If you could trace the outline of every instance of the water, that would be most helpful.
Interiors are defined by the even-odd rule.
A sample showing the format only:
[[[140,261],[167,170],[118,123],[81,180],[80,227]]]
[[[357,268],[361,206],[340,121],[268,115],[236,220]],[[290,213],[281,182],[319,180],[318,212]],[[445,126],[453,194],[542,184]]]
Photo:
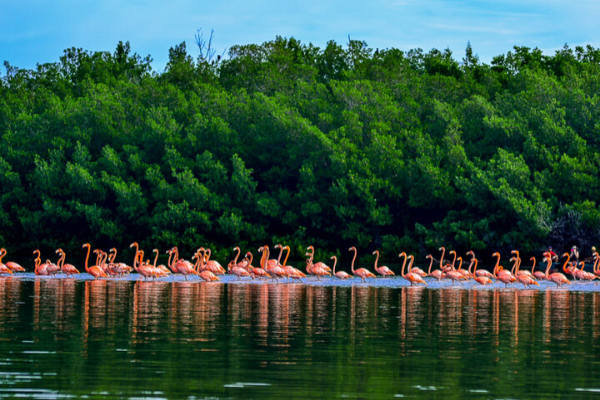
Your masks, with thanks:
[[[113,281],[35,278],[0,278],[0,396],[41,399],[64,398],[190,399],[283,398],[499,398],[596,397],[600,391],[600,292],[589,290],[554,290],[543,284],[541,290],[453,288],[410,288],[400,278],[376,281],[377,286],[346,282],[342,287],[328,284],[271,284],[239,283],[227,276],[227,283]]]

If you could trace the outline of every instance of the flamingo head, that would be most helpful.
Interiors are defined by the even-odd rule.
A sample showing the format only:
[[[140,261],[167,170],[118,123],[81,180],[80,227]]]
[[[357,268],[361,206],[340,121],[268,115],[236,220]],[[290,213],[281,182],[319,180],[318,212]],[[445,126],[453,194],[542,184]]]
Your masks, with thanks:
[[[349,247],[349,251],[356,251],[356,249],[353,245],[350,249]]]
[[[330,258],[336,260],[337,260],[337,258],[335,255]]]
[[[378,249],[377,251],[376,249],[372,254],[374,255],[379,253]]]
[[[433,258],[432,255],[429,254],[425,257],[431,259]]]
[[[403,252],[399,254],[399,257],[406,257],[407,256],[405,252]]]
[[[500,257],[500,254],[497,252],[496,252],[492,254],[492,257]]]
[[[569,253],[564,253],[562,256],[563,258],[566,257],[570,257]]]
[[[135,246],[137,247],[138,246],[137,242],[132,242],[134,243],[130,244],[130,248],[131,248]]]

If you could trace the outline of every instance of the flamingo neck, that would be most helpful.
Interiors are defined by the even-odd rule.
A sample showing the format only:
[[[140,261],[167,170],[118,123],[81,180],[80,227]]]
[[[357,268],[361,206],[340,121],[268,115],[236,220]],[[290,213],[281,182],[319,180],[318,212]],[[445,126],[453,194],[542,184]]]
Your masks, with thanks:
[[[567,266],[570,260],[570,256],[567,252],[566,255],[567,258],[564,264],[563,265],[562,270],[563,268],[563,272],[568,273],[567,269],[566,271],[566,266]]]
[[[443,263],[445,252],[445,247],[442,247],[442,254],[440,260],[440,270],[444,271],[443,270]]]
[[[405,253],[401,253],[401,257],[404,257],[404,259],[401,272],[401,276],[404,277],[405,275],[405,269],[407,258],[406,254]]]
[[[333,271],[333,275],[335,275],[336,266],[337,262],[337,257],[334,256],[333,258],[334,260]]]
[[[432,274],[431,273],[431,269],[433,264],[433,257],[429,257],[430,259],[430,265],[428,271],[428,275]]]
[[[87,253],[85,263],[85,269],[87,273],[89,270],[88,264],[89,260],[89,258],[91,250],[91,246],[89,244],[84,247],[87,247]]]
[[[285,267],[287,263],[288,258],[290,254],[290,248],[291,247],[287,246],[285,248],[287,251],[286,256],[284,260],[283,267]]]
[[[354,266],[355,260],[357,256],[357,252],[356,248],[353,248],[354,254],[351,265],[351,270],[354,275],[355,269],[354,271]]]
[[[236,247],[237,253],[233,262],[234,267],[236,264],[237,266],[237,261],[239,257],[241,251],[239,247]]]
[[[377,266],[379,257],[379,251],[376,251],[376,258],[374,266],[374,269],[377,270]]]
[[[155,251],[156,254],[154,262],[153,267],[156,268],[156,265],[159,254],[158,250]]]

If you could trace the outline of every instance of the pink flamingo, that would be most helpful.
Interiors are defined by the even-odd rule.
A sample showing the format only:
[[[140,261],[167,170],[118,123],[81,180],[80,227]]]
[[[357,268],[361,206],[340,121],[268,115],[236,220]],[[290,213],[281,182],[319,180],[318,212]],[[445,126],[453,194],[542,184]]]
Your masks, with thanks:
[[[306,278],[306,275],[298,269],[291,266],[287,266],[287,261],[290,254],[290,250],[291,250],[289,246],[286,246],[281,249],[283,250],[287,250],[286,256],[284,260],[284,262],[281,268],[282,268],[288,277],[289,278],[295,279],[297,280],[301,280],[301,278]]]
[[[40,251],[36,249],[33,253],[34,254],[38,253],[37,254],[37,256],[35,260],[35,269],[34,271],[35,275],[44,276],[48,276],[49,274],[47,270],[48,263],[41,264],[41,256]]]
[[[241,252],[240,248],[239,247],[235,247],[234,249],[233,247],[233,251],[237,251],[236,255],[233,261],[231,261],[228,265],[228,272],[230,272],[231,268],[235,266],[248,270],[248,262],[246,258],[238,263],[237,261]]]
[[[23,267],[16,263],[11,261],[7,261],[4,265],[13,272],[25,272],[25,270]],[[4,254],[0,256],[0,264],[2,264],[1,258],[2,259],[6,254],[6,250],[4,249],[0,249],[0,253],[4,252]]]
[[[201,279],[207,282],[220,281],[220,280],[213,272],[208,269],[205,269],[204,264],[205,259],[206,261],[206,254],[204,248],[200,248],[193,257],[198,259],[195,266],[194,271],[199,277]]]
[[[187,275],[198,275],[199,270],[197,271],[192,263],[186,260],[178,259],[178,255],[179,255],[177,247],[175,247],[170,251],[174,252],[174,257],[172,261],[171,260],[172,265],[170,267],[171,270],[184,276],[184,279],[187,280]],[[204,261],[204,254],[202,259]],[[201,250],[205,250],[202,247]]]
[[[486,277],[490,279],[490,281],[493,277],[493,274],[486,270],[482,270],[480,269],[474,268],[474,272],[476,275],[477,276]],[[472,259],[472,262],[476,259],[473,251],[470,251],[465,254],[470,255],[471,255]]]
[[[332,271],[331,268],[324,263],[322,262],[317,262],[317,263],[313,265],[319,268],[323,269],[328,272],[330,276]],[[310,253],[311,262],[312,264],[312,259],[314,259],[314,248],[313,246],[309,246],[307,249],[309,252],[308,256]]]
[[[0,248],[0,274],[8,274],[12,275],[13,273],[13,271],[4,264],[2,262],[2,258],[6,255],[6,251],[3,247],[1,250]]]
[[[366,282],[366,278],[376,278],[376,276],[365,268],[360,268],[356,270],[355,271],[354,266],[355,260],[357,256],[357,250],[354,246],[349,249],[349,251],[354,251],[354,254],[351,266],[351,270],[354,276],[361,278],[361,282]]]
[[[430,254],[425,257],[430,259],[430,264],[428,272],[428,275],[438,280],[439,281],[441,280],[444,274],[441,270],[435,270],[432,272],[431,270],[434,260],[432,255]]]
[[[211,271],[212,272],[216,275],[224,275],[227,271],[222,267],[218,261],[214,260],[210,260],[211,254],[211,249],[209,248],[210,249],[206,249],[206,253],[205,266],[204,268]]]
[[[115,274],[121,276],[131,273],[132,269],[133,268],[124,263],[116,263],[114,262],[116,258],[117,252],[117,248],[113,248],[110,250],[111,254],[109,258],[109,269]]]
[[[568,253],[564,253],[562,257],[566,257],[566,260],[562,267],[565,274],[569,274],[575,278],[575,270],[577,269],[575,266],[571,265],[569,265],[570,258],[570,254]]]
[[[259,267],[254,267],[252,266],[253,256],[251,252],[247,252],[246,255],[248,262],[247,270],[249,271],[253,278],[260,278],[258,279],[267,278],[271,278],[271,275],[268,273],[263,269]],[[262,265],[264,259],[267,253],[263,253],[260,261],[260,265]]]
[[[474,267],[472,275],[474,280],[480,284],[485,286],[486,285],[491,284],[493,283],[491,279],[485,276],[477,276],[476,273],[478,261],[476,258],[473,258],[473,262],[470,266],[469,268]]]
[[[575,275],[578,279],[587,281],[591,281],[597,278],[597,276],[591,273],[584,271],[585,262],[583,261],[579,263],[580,267],[580,269],[576,269],[575,271]]]
[[[462,257],[458,257],[459,265],[458,269],[455,271],[457,272],[461,275],[461,279],[466,280],[470,279],[471,278],[470,273],[466,270],[462,270],[462,267],[463,261]]]
[[[228,270],[229,274],[232,274],[236,275],[237,279],[239,280],[243,277],[251,277],[250,273],[245,269],[239,266],[238,267],[237,260],[238,259],[240,252],[240,247],[235,247],[234,252],[237,248],[237,253],[235,259],[228,264]]]
[[[106,278],[108,277],[106,273],[98,266],[96,266],[88,267],[89,256],[91,251],[91,247],[89,243],[87,243],[82,246],[82,248],[86,248],[87,246],[87,253],[85,263],[85,269],[87,273],[91,275],[96,279],[102,277]]]
[[[516,278],[508,271],[503,269],[503,267],[499,265],[500,261],[500,255],[497,251],[491,256],[493,257],[497,257],[497,261],[494,270],[493,274],[495,279],[505,283],[505,288],[509,283],[516,282]]]
[[[552,258],[550,252],[546,252],[542,254],[546,257],[548,261],[548,264],[546,270],[546,280],[551,281],[557,284],[558,288],[565,284],[571,284],[571,282],[567,279],[565,275],[561,273],[554,273],[549,275],[549,271],[552,264]],[[563,268],[564,270],[564,266],[563,264]],[[568,253],[564,253],[567,254],[568,256]]]
[[[376,254],[376,258],[374,266],[375,271],[380,275],[384,277],[389,276],[394,276],[395,274],[386,266],[377,267],[378,260],[380,255],[378,250],[377,250],[372,253]]]
[[[333,256],[330,258],[334,260],[333,271],[333,276],[334,276],[340,279],[346,279],[353,278],[349,274],[343,271],[338,271],[337,273],[335,272],[337,261],[337,257],[335,256]]]
[[[421,283],[427,285],[427,284],[420,275],[412,272],[404,273],[407,260],[406,252],[399,253],[399,257],[404,257],[404,260],[401,272],[401,276],[405,279],[409,281],[411,285]],[[408,270],[410,271],[415,258],[411,255],[407,258],[410,259]]]
[[[545,276],[544,272],[540,271],[535,271],[536,262],[536,258],[535,257],[531,257],[530,260],[533,261],[532,272],[531,272],[536,279],[541,280],[545,280]]]
[[[258,249],[259,253],[264,251],[265,256],[260,259],[264,262],[261,266],[267,273],[271,275],[272,278],[277,280],[281,277],[285,277],[286,275],[285,271],[280,267],[278,261],[274,259],[269,259],[270,253],[269,247],[266,245]]]
[[[309,274],[317,276],[317,278],[319,281],[321,276],[331,276],[331,274],[328,270],[323,267],[324,263],[318,262],[320,263],[314,264],[313,263],[313,255],[308,253],[305,254],[310,257],[307,261],[307,265],[306,269]]]
[[[56,252],[60,254],[60,258],[57,264],[61,267],[61,271],[67,275],[67,278],[70,274],[72,276],[76,274],[80,274],[76,267],[70,264],[65,264],[65,260],[66,256],[65,252],[61,249],[56,250]]]
[[[157,249],[153,249],[153,252],[156,253],[153,265],[152,264],[153,272],[154,276],[159,277],[167,277],[171,272],[166,266],[161,264],[157,266],[157,260],[159,256],[159,250]]]
[[[515,259],[516,271],[515,277],[518,282],[523,284],[525,286],[530,287],[530,285],[535,285],[540,286],[537,282],[528,271],[519,271],[520,265],[520,258]],[[513,260],[513,258],[510,259]]]

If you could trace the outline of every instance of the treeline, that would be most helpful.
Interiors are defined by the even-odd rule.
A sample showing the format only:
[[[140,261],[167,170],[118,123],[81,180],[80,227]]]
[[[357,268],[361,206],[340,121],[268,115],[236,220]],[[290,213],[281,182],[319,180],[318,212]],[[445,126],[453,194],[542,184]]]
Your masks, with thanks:
[[[178,245],[185,252],[207,245],[228,258],[234,245],[244,248],[283,242],[292,246],[298,259],[307,245],[345,255],[352,244],[364,251],[382,250],[384,257],[396,257],[400,250],[425,255],[443,245],[460,250],[534,252],[550,244],[559,250],[574,244],[586,251],[600,236],[600,213],[595,200],[600,198],[600,49],[566,46],[552,56],[524,46],[494,58],[490,65],[480,62],[469,44],[462,59],[457,61],[449,50],[374,50],[362,41],[349,40],[344,46],[331,41],[324,49],[281,37],[261,45],[233,46],[225,59],[189,55],[184,43],[171,48],[165,72],[152,72],[150,58],[131,53],[129,43],[119,43],[114,53],[68,49],[57,63],[40,65],[34,70],[19,69],[6,62],[0,81],[0,246],[28,255],[35,248],[76,250],[86,241],[96,246],[121,248],[135,240],[149,248]]]

